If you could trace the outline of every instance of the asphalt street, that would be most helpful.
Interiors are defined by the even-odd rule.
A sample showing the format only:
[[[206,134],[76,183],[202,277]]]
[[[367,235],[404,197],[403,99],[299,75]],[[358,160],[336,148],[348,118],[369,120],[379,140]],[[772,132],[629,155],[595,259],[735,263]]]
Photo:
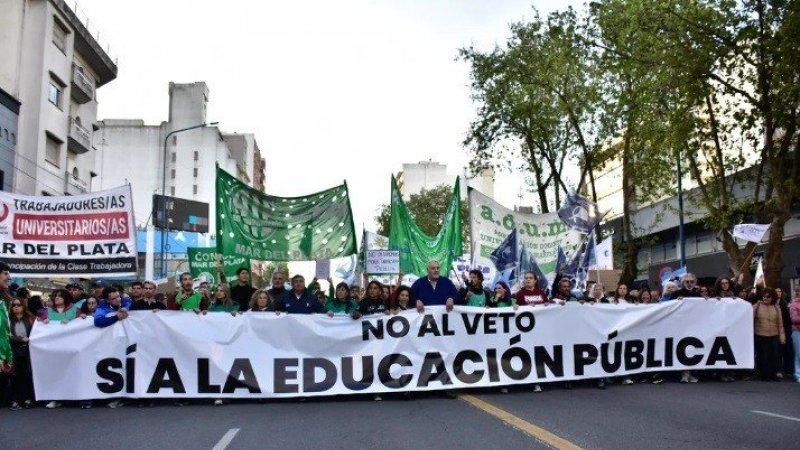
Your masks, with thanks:
[[[392,449],[497,450],[563,448],[608,449],[727,449],[797,448],[800,437],[800,383],[786,382],[741,381],[732,383],[704,382],[686,385],[670,382],[659,384],[612,385],[602,391],[588,385],[567,390],[558,385],[545,385],[544,393],[534,394],[528,386],[513,388],[506,395],[494,390],[461,392],[458,400],[450,400],[439,394],[418,395],[409,400],[388,396],[378,403],[369,396],[336,397],[298,401],[235,402],[216,408],[206,399],[181,408],[168,403],[151,408],[137,408],[133,402],[120,409],[109,409],[99,404],[88,410],[68,406],[48,411],[43,407],[19,411],[0,410],[1,449],[76,449],[87,450],[142,449]]]

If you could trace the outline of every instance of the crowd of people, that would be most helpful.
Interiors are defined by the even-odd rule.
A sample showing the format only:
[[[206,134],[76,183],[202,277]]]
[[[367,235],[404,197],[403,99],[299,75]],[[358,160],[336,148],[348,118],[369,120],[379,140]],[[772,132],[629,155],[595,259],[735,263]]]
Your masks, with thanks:
[[[432,261],[427,264],[427,276],[418,279],[410,287],[399,283],[390,287],[373,280],[367,283],[364,290],[358,285],[336,284],[329,278],[326,292],[315,277],[307,287],[303,275],[292,276],[288,287],[286,273],[274,272],[269,288],[258,289],[251,286],[249,269],[240,267],[233,282],[211,286],[204,281],[195,289],[195,281],[189,273],[182,273],[176,293],[157,293],[157,286],[151,281],[133,281],[126,293],[122,286],[93,281],[87,290],[78,283],[52,291],[47,299],[34,295],[25,287],[9,286],[9,267],[0,261],[0,391],[12,410],[34,407],[35,400],[28,342],[36,322],[68,322],[72,320],[92,320],[96,327],[106,327],[127,318],[130,310],[176,310],[191,311],[197,314],[222,313],[232,314],[265,312],[295,314],[347,315],[355,319],[374,314],[394,314],[404,310],[423,312],[427,306],[442,305],[449,311],[456,305],[491,308],[543,307],[574,302],[587,305],[600,303],[647,305],[693,297],[715,298],[737,298],[752,304],[754,324],[755,371],[722,370],[703,375],[726,382],[757,376],[766,381],[791,380],[800,382],[800,288],[791,302],[781,289],[762,286],[747,288],[741,286],[741,279],[719,278],[713,286],[700,286],[694,274],[688,273],[679,279],[666,282],[662,290],[643,289],[631,290],[623,283],[610,290],[599,283],[589,282],[585,290],[576,290],[572,280],[558,276],[552,286],[542,286],[533,271],[525,273],[519,289],[515,293],[505,281],[499,281],[488,289],[481,270],[473,270],[464,275],[459,288],[449,278],[441,276],[439,262]],[[634,377],[628,376],[615,380],[606,379],[590,380],[602,389],[614,381],[627,386],[637,381],[659,384],[670,374],[652,373]],[[674,375],[681,383],[697,383],[697,374],[687,371]],[[61,402],[51,401],[45,406],[52,409],[61,406]],[[113,400],[107,406],[114,408],[122,405],[121,400]],[[534,384],[533,392],[542,392],[542,384]],[[80,407],[92,407],[91,401],[82,401]],[[223,400],[216,399],[214,405],[223,405]],[[563,387],[572,388],[572,383],[565,383]],[[153,402],[139,402],[141,407]]]

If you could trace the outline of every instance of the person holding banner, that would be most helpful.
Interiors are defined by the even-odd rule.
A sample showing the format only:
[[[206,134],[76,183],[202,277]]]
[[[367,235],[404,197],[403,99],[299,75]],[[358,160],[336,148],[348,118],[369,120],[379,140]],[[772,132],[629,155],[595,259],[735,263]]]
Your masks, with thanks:
[[[539,286],[537,277],[535,273],[530,270],[523,275],[523,287],[514,295],[518,306],[537,306],[541,305],[546,306],[550,303],[546,294]]]
[[[352,313],[353,319],[358,319],[365,315],[370,315],[374,314],[387,313],[386,302],[383,298],[382,291],[382,286],[380,282],[373,280],[368,283],[367,288],[367,292],[365,296],[358,305],[358,309]]]
[[[477,269],[469,270],[469,278],[465,280],[468,283],[459,292],[466,306],[484,307],[489,306],[489,303],[492,302],[493,296],[490,292],[483,287],[484,277],[482,271]]]
[[[396,314],[401,311],[407,310],[411,307],[410,304],[411,292],[409,286],[399,285],[391,296],[388,305],[388,309],[392,314]]]
[[[26,302],[18,298],[11,301],[11,310],[9,315],[10,327],[10,340],[13,349],[14,365],[14,372],[11,378],[11,387],[12,401],[11,410],[19,410],[23,407],[28,408],[33,407],[34,392],[29,348],[28,344],[35,318],[27,309]]]
[[[276,269],[272,276],[272,284],[271,288],[265,291],[268,293],[270,305],[275,305],[283,295],[287,292],[285,287],[286,279],[286,274]],[[240,311],[246,310],[240,307]]]
[[[514,306],[516,306],[513,298],[511,294],[511,290],[506,282],[502,281],[498,281],[495,286],[494,295],[491,296],[485,306],[493,308],[508,308]]]
[[[416,308],[420,313],[424,312],[425,305],[444,305],[449,313],[453,308],[456,300],[461,298],[452,281],[445,277],[440,277],[440,266],[439,262],[435,260],[430,260],[427,265],[427,276],[416,280],[411,287],[412,301],[414,301]]]
[[[274,307],[275,303],[272,302],[269,295],[267,291],[262,289],[256,290],[251,297],[249,304],[248,312],[267,312],[274,311]]]
[[[233,301],[230,288],[225,283],[221,283],[216,287],[213,299],[209,306],[208,311],[213,312],[225,312],[230,313],[235,316],[239,310],[239,306],[238,302]]]
[[[326,313],[330,318],[337,314],[342,314],[349,315],[358,308],[358,303],[352,301],[349,297],[349,287],[347,283],[343,282],[336,285],[334,297],[328,299],[325,303],[325,309]]]
[[[560,278],[557,285],[557,292],[553,299],[555,303],[565,305],[567,302],[578,301],[577,297],[572,294],[572,282],[567,278]]]
[[[284,312],[292,314],[307,314],[320,313],[324,312],[323,306],[309,291],[305,285],[305,278],[298,274],[292,277],[292,290],[286,293],[278,300],[277,304],[272,305],[276,312]]]
[[[700,297],[699,289],[697,286],[697,277],[692,273],[687,273],[680,279],[682,287],[676,291],[671,294],[671,299],[680,299],[686,297]]]

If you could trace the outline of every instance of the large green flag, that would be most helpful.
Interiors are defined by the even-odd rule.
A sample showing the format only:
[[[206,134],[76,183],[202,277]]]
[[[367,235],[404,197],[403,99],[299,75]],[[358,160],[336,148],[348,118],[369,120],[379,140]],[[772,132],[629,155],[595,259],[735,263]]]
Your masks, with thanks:
[[[205,277],[207,281],[215,285],[221,282],[217,268],[218,253],[216,248],[197,248],[189,247],[187,249],[190,272],[193,278]],[[244,267],[249,271],[251,266],[250,259],[246,257],[226,255],[222,257],[222,272],[228,282],[236,278],[236,272],[239,268]]]
[[[286,198],[270,196],[249,187],[217,166],[216,193],[216,203],[217,250],[219,254],[242,256],[257,260],[282,261],[307,261],[338,258],[356,253],[356,238],[347,187],[346,183],[330,189],[303,197]]]
[[[389,245],[390,250],[400,250],[400,268],[404,273],[425,276],[427,272],[427,264],[431,259],[440,262],[441,273],[445,276],[450,271],[452,260],[463,253],[460,202],[460,179],[456,179],[451,200],[442,222],[442,227],[436,236],[431,237],[422,232],[411,216],[400,192],[397,187],[395,179],[392,175],[391,184],[391,211]]]

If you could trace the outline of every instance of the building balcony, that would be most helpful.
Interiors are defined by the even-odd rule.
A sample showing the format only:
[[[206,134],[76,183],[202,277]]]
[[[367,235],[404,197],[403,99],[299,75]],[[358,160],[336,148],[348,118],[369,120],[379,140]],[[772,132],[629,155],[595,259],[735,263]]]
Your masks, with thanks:
[[[91,148],[91,135],[88,129],[84,128],[77,119],[71,117],[68,139],[68,150],[77,154],[82,154],[88,152]]]
[[[94,83],[92,79],[80,70],[80,67],[73,63],[71,90],[71,97],[76,103],[83,104],[89,102],[94,98]]]
[[[84,194],[89,192],[89,182],[76,177],[74,173],[70,173],[68,170],[65,174],[65,194],[70,195],[79,195]]]

